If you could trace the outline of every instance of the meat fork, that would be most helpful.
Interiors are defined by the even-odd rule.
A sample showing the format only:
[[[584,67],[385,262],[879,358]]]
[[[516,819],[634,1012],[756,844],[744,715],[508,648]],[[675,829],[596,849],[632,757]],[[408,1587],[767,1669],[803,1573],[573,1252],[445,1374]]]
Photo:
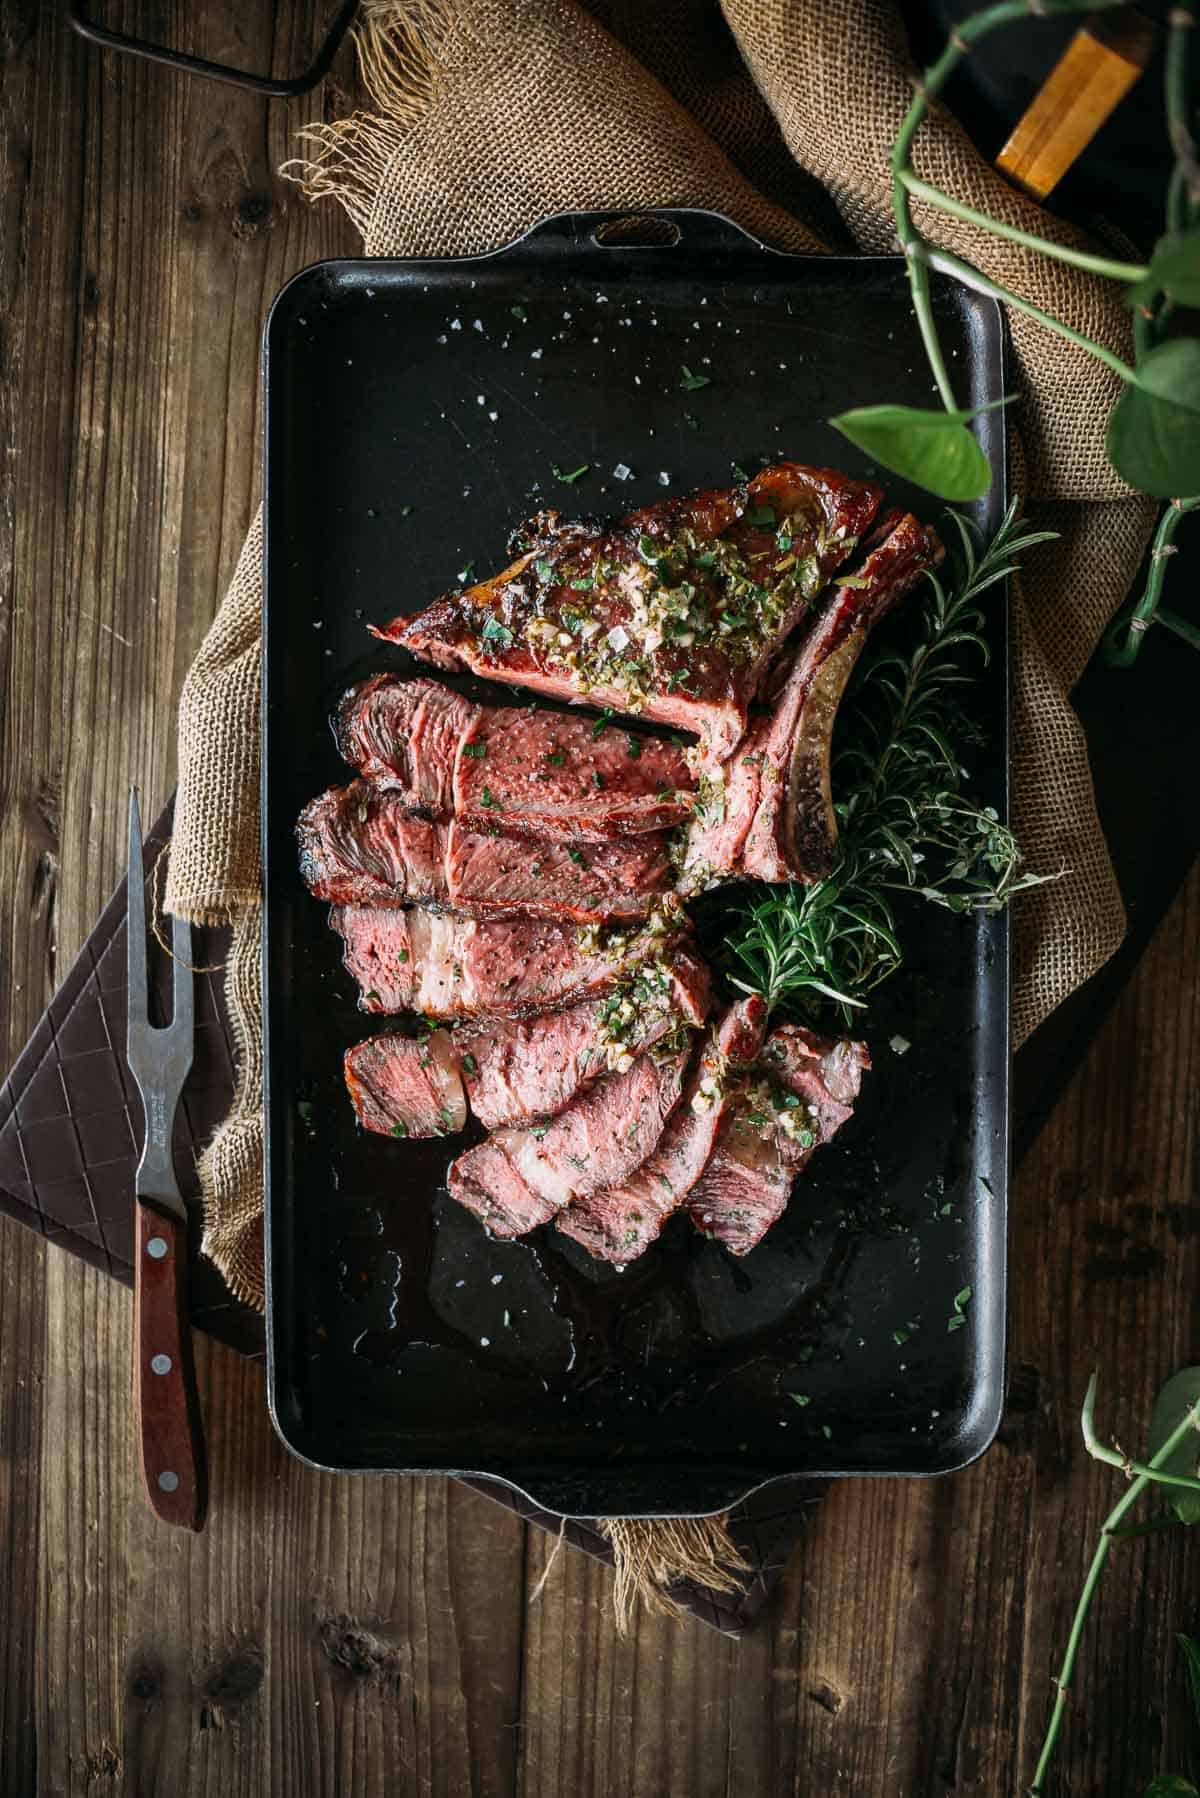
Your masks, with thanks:
[[[134,1346],[134,1396],[143,1478],[152,1508],[162,1520],[198,1531],[203,1525],[207,1495],[205,1456],[186,1300],[187,1212],[175,1178],[172,1157],[172,1130],[179,1098],[193,1059],[194,1033],[190,924],[176,917],[172,921],[173,999],[171,1024],[160,1029],[149,1024],[145,888],[142,839],[137,791],[130,792],[127,895],[127,1061],[143,1100],[145,1137],[135,1179]]]

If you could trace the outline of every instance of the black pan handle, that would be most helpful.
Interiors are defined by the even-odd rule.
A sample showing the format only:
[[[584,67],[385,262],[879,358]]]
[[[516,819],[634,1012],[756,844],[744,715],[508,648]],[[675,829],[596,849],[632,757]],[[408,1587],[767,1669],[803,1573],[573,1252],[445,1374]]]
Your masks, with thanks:
[[[559,213],[540,220],[519,241],[522,248],[595,257],[598,265],[618,252],[633,256],[668,255],[676,247],[716,254],[735,254],[744,257],[747,251],[768,251],[768,246],[725,216],[708,210],[688,208],[660,208],[656,209],[613,209]]]

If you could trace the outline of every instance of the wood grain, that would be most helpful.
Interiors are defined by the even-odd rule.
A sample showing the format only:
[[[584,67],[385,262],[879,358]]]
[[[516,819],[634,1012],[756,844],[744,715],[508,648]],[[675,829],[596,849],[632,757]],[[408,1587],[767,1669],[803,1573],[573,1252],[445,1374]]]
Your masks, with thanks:
[[[821,1504],[762,1629],[737,1645],[693,1625],[645,1619],[628,1642],[614,1636],[607,1572],[565,1548],[530,1602],[553,1545],[494,1505],[447,1482],[331,1478],[289,1459],[267,1424],[261,1373],[207,1342],[196,1346],[213,1484],[209,1525],[199,1538],[159,1525],[141,1500],[130,1417],[128,1293],[0,1219],[0,1793],[225,1798],[440,1794],[478,1798],[676,1798],[1017,1793],[1027,1779],[1047,1711],[1052,1673],[1094,1535],[1120,1479],[1082,1455],[1076,1417],[1088,1373],[1099,1365],[1104,1430],[1135,1446],[1162,1376],[1199,1353],[1196,1112],[1200,1053],[1200,874],[1177,904],[1022,1173],[1014,1199],[1010,1399],[998,1446],[964,1475],[931,1484],[848,1482]],[[5,1047],[14,1055],[118,874],[127,779],[139,775],[150,816],[173,783],[172,714],[180,682],[229,574],[257,494],[258,330],[272,292],[303,263],[356,246],[335,210],[310,212],[273,173],[310,101],[287,107],[85,51],[37,0],[0,0],[0,928]],[[1160,1770],[1186,1771],[1195,1748],[1173,1633],[1199,1627],[1196,1541],[1183,1533],[1121,1548],[1087,1636],[1056,1789],[1127,1798]],[[306,61],[319,28],[315,1],[127,4],[106,15],[203,53],[279,69]]]

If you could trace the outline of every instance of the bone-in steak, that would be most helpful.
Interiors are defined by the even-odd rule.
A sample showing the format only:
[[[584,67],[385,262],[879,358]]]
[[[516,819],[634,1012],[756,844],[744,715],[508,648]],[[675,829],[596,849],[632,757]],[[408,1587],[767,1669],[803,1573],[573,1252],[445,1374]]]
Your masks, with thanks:
[[[936,534],[910,515],[890,517],[875,535],[881,538],[848,581],[837,587],[792,654],[768,714],[753,724],[731,759],[722,767],[709,766],[701,783],[697,817],[689,829],[681,887],[690,892],[735,874],[768,881],[820,879],[830,873],[838,834],[830,790],[830,753],[837,706],[870,629],[894,603],[917,585],[924,571],[940,562],[943,551]]]
[[[484,1143],[455,1160],[448,1172],[450,1194],[475,1214],[494,1237],[518,1236],[546,1222],[576,1198],[622,1182],[652,1151],[680,1094],[690,1051],[686,1047],[659,1062],[651,1053],[640,1056],[628,1072],[605,1076],[547,1124],[499,1130]]]
[[[830,471],[781,462],[736,488],[708,491],[642,508],[611,529],[565,523],[554,512],[538,515],[517,560],[491,579],[440,599],[415,617],[402,617],[375,633],[444,668],[467,669],[540,692],[644,715],[695,732],[716,759],[728,757],[745,731],[748,707],[771,657],[863,534],[879,506],[880,488]]]
[[[430,680],[377,675],[346,693],[337,716],[336,733],[342,756],[376,784],[395,790],[405,803],[486,831],[496,827],[551,840],[593,841],[673,827],[690,816],[695,777],[680,746],[612,724],[544,708],[478,706]]]
[[[621,1265],[638,1258],[658,1235],[666,1218],[681,1205],[705,1169],[725,1115],[740,1086],[740,1071],[755,1060],[762,1045],[768,1013],[762,1000],[752,996],[728,1008],[698,1053],[689,1076],[683,1104],[669,1121],[653,1154],[627,1179],[576,1201],[557,1221],[558,1230],[584,1245],[594,1257]]]
[[[412,813],[397,795],[363,780],[327,791],[305,807],[297,826],[302,876],[314,896],[336,903],[399,906],[414,902],[441,905],[466,915],[523,912],[534,917],[571,919],[586,923],[644,916],[673,883],[666,834],[657,833],[597,844],[538,843],[503,833],[492,835],[471,831],[456,820],[448,824],[430,823]]]

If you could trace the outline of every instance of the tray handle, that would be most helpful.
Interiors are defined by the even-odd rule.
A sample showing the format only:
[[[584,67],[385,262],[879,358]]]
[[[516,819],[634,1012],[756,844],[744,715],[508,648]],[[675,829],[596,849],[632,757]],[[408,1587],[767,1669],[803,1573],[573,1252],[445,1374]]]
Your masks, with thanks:
[[[651,251],[666,255],[675,249],[742,254],[769,249],[760,240],[723,215],[706,210],[689,208],[625,208],[560,213],[540,220],[519,240],[522,246],[594,256],[600,266],[619,252],[638,255]]]

